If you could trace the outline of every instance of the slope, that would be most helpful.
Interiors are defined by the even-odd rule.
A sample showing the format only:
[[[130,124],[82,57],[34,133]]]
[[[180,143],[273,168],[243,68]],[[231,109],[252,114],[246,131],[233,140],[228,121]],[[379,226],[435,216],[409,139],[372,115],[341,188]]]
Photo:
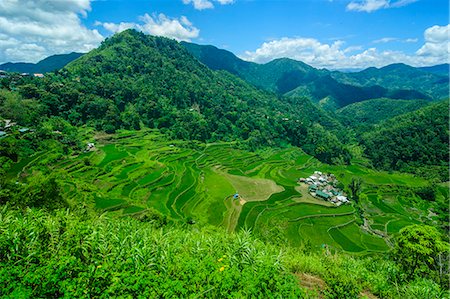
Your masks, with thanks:
[[[352,103],[375,98],[384,97],[396,99],[439,99],[445,86],[441,76],[419,70],[405,65],[407,73],[397,69],[395,65],[386,67],[380,74],[374,74],[380,79],[370,81],[372,75],[371,70],[349,74],[338,72],[331,72],[325,69],[318,70],[302,62],[286,58],[276,59],[265,64],[259,64],[241,60],[232,53],[212,46],[206,46],[189,43],[181,43],[185,48],[200,61],[209,67],[216,70],[225,70],[238,76],[256,87],[280,94],[297,97],[307,97],[315,103],[319,103],[327,108],[339,108]],[[403,85],[399,82],[406,73],[410,78],[408,84]],[[435,88],[430,92],[430,81],[438,82],[443,85]],[[424,87],[419,89],[415,87],[421,84],[424,79],[423,75],[427,76]],[[368,81],[364,84],[360,82],[365,75]],[[437,95],[432,91],[439,91]]]
[[[416,172],[427,167],[436,166],[435,171],[438,171],[442,178],[448,177],[448,166],[449,158],[448,154],[449,134],[448,130],[449,116],[449,102],[446,100],[425,107],[415,111],[392,118],[375,126],[362,135],[361,142],[366,148],[366,153],[373,162],[375,166],[380,168]],[[432,172],[430,168],[426,171]]]
[[[23,82],[24,86],[16,86],[23,97],[37,99],[47,106],[47,114],[64,116],[74,124],[87,124],[97,129],[112,132],[119,128],[138,129],[143,125],[152,128],[158,128],[173,138],[205,141],[228,140],[247,141],[248,146],[255,148],[266,145],[271,146],[281,146],[290,144],[302,146],[313,155],[321,145],[312,142],[312,136],[319,135],[324,142],[331,140],[337,147],[326,151],[322,161],[331,162],[332,157],[348,161],[348,153],[333,133],[340,134],[343,128],[339,123],[304,99],[281,99],[272,94],[259,90],[227,72],[217,72],[211,70],[197,60],[176,41],[165,38],[148,36],[133,30],[127,30],[104,41],[100,47],[84,55],[56,74],[41,80],[34,80],[35,87],[31,88]]]
[[[385,98],[367,100],[349,105],[336,111],[336,113],[342,123],[346,126],[354,128],[363,125],[371,125],[376,124],[402,114],[417,110],[429,104],[429,102],[424,100],[396,100]]]
[[[369,68],[360,72],[352,73],[333,72],[332,77],[343,83],[359,86],[370,86],[379,85],[385,88],[393,90],[395,89],[399,91],[396,96],[400,99],[406,97],[401,97],[403,91],[405,92],[414,90],[421,93],[434,100],[438,100],[448,96],[448,90],[449,86],[448,81],[448,76],[430,72],[407,65],[399,63],[400,64],[393,64],[380,68]]]

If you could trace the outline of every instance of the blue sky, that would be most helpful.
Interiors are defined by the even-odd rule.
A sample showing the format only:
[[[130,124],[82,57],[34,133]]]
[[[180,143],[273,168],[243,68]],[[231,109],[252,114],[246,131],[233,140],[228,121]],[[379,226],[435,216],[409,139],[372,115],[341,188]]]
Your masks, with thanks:
[[[44,0],[2,0],[0,4],[0,62],[11,61],[35,61],[51,54],[75,51],[87,51],[96,46],[106,37],[127,28],[134,28],[149,34],[161,35],[202,44],[211,44],[231,51],[243,59],[263,63],[279,57],[288,57],[306,62],[316,67],[337,68],[361,68],[371,66],[381,66],[397,62],[402,62],[417,66],[447,63],[449,59],[449,38],[448,1],[444,0],[153,0],[55,0],[49,2],[57,4],[50,5]],[[27,2],[16,8],[14,2]],[[12,26],[19,29],[3,29]]]

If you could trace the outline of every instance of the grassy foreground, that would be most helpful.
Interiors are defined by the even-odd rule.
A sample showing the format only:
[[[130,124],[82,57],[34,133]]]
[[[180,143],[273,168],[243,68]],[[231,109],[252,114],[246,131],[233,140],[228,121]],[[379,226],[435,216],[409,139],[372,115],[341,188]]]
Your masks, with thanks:
[[[160,222],[152,220],[144,222],[129,217],[120,219],[91,214],[86,210],[57,210],[51,213],[36,209],[16,210],[3,206],[0,211],[0,296],[7,298],[107,298],[111,297],[128,298],[372,298],[376,295],[383,298],[443,298],[445,294],[436,283],[426,279],[406,281],[396,264],[383,258],[354,258],[343,254],[335,255],[324,252],[309,253],[259,242],[247,231],[229,234],[222,229],[211,227],[204,228],[159,226]]]

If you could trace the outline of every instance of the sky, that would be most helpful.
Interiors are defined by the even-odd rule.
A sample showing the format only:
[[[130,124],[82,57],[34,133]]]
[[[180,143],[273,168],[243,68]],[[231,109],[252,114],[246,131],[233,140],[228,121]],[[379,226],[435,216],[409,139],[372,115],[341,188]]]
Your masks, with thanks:
[[[424,66],[449,63],[450,37],[448,0],[0,0],[0,62],[36,62],[50,55],[77,52],[87,52],[98,46],[105,38],[128,28],[133,28],[148,34],[157,35],[200,44],[208,44],[231,51],[242,59],[259,63],[265,63],[274,59],[286,57],[302,61],[318,68],[341,69],[379,67],[394,63],[404,63],[415,66]]]

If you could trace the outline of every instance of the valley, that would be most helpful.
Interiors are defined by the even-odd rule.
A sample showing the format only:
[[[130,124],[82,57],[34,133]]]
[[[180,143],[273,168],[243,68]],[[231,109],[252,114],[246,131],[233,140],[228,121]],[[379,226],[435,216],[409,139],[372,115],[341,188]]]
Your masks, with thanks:
[[[63,159],[59,158],[52,159],[52,152],[40,153],[25,162],[20,161],[9,173],[9,177],[17,177],[19,184],[36,171],[59,172],[64,196],[74,206],[86,203],[99,211],[120,217],[127,216],[138,217],[155,211],[178,223],[190,223],[196,226],[212,225],[222,227],[231,232],[249,228],[264,240],[279,240],[293,246],[309,246],[316,251],[326,244],[331,250],[358,253],[383,252],[389,250],[390,238],[404,226],[420,223],[438,224],[437,215],[433,216],[433,203],[421,200],[414,192],[418,187],[427,186],[427,181],[407,174],[379,172],[364,166],[362,161],[346,166],[335,166],[324,164],[295,147],[266,149],[255,152],[239,149],[236,143],[218,143],[208,144],[185,141],[171,141],[158,131],[145,129],[140,131],[124,131],[114,134],[99,134],[87,132],[93,136],[89,140],[95,147],[86,152]],[[359,196],[364,218],[357,214],[355,202],[337,207],[319,199],[312,198],[299,187],[298,178],[308,176],[317,170],[335,174],[345,190],[352,179],[361,179],[363,183]],[[445,192],[439,189],[438,197],[445,201]],[[235,193],[240,194],[238,199],[232,198]],[[422,202],[418,206],[412,202]]]

